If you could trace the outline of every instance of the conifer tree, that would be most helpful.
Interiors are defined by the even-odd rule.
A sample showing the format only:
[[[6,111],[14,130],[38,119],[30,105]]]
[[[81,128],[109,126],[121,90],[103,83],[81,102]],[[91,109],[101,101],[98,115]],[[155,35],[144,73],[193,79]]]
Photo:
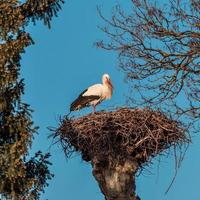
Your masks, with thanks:
[[[26,30],[26,28],[31,22],[36,23],[36,21],[41,20],[49,27],[52,17],[57,16],[57,12],[61,9],[61,5],[65,2],[62,0],[29,0],[21,2],[17,0],[1,0],[0,3],[0,194],[2,199],[24,200],[27,199],[39,199],[40,193],[47,184],[48,179],[52,179],[52,175],[49,170],[48,167],[50,163],[48,160],[49,154],[43,154],[39,151],[30,159],[27,158],[30,147],[32,142],[33,136],[37,129],[33,124],[31,117],[32,110],[30,108],[28,104],[22,101],[22,96],[24,92],[24,80],[19,78],[21,65],[20,64],[21,57],[24,52],[26,47],[33,44],[33,41],[30,35]]]

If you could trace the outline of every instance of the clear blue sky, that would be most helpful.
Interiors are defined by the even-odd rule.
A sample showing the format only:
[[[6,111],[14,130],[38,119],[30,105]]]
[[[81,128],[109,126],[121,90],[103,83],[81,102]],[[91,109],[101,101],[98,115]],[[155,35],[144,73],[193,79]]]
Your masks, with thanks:
[[[72,1],[67,1],[58,17],[53,20],[52,28],[50,31],[39,22],[36,27],[30,26],[29,29],[36,44],[28,48],[22,59],[22,75],[25,79],[26,86],[24,100],[28,102],[35,111],[33,117],[35,124],[40,126],[39,133],[34,140],[31,152],[39,150],[47,151],[51,141],[47,138],[50,133],[47,128],[49,126],[58,126],[58,117],[68,113],[70,104],[77,96],[81,91],[90,85],[101,81],[101,77],[104,72],[109,73],[115,87],[113,99],[104,103],[97,108],[100,109],[106,109],[107,107],[125,105],[128,87],[124,81],[124,74],[118,70],[117,63],[117,57],[115,53],[102,50],[94,47],[93,43],[99,39],[104,39],[105,35],[96,26],[103,23],[97,14],[96,6],[101,5],[105,14],[109,15],[112,7],[118,2],[127,7],[129,6],[129,1],[101,0],[74,0]],[[191,145],[173,186],[167,195],[164,194],[174,174],[174,165],[172,158],[163,159],[158,172],[156,163],[149,167],[137,179],[137,190],[142,200],[195,200],[200,199],[200,194],[199,190],[200,182],[200,146],[199,137],[195,137],[194,144]],[[52,157],[51,158],[53,165],[51,169],[55,176],[41,198],[43,200],[53,200],[57,199],[62,200],[102,200],[104,199],[92,174],[90,164],[82,161],[78,154],[66,161],[64,154],[59,146],[55,145],[51,150]],[[87,109],[78,113],[81,115],[91,111]]]

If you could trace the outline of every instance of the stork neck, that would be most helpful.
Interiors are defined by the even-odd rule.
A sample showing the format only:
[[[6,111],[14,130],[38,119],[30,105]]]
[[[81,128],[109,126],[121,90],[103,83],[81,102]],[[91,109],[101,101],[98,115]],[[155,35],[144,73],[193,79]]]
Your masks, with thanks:
[[[107,87],[108,87],[108,83],[105,81],[103,81],[103,85]]]
[[[103,77],[102,79],[102,84],[105,85],[106,85],[106,81]]]
[[[109,87],[108,81],[105,79],[103,79],[102,82],[104,86]]]

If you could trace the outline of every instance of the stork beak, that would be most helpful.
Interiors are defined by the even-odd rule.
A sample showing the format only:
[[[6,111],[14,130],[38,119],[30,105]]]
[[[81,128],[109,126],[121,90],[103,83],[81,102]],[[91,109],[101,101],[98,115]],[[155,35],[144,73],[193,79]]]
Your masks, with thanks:
[[[113,86],[111,81],[108,77],[107,80],[107,82],[109,86],[113,89]]]

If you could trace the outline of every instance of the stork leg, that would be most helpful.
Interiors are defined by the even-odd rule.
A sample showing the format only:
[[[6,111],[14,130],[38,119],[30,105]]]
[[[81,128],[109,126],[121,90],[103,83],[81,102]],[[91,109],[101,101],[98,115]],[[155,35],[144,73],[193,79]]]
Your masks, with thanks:
[[[93,105],[93,115],[96,111],[96,108],[95,110],[96,105]]]

